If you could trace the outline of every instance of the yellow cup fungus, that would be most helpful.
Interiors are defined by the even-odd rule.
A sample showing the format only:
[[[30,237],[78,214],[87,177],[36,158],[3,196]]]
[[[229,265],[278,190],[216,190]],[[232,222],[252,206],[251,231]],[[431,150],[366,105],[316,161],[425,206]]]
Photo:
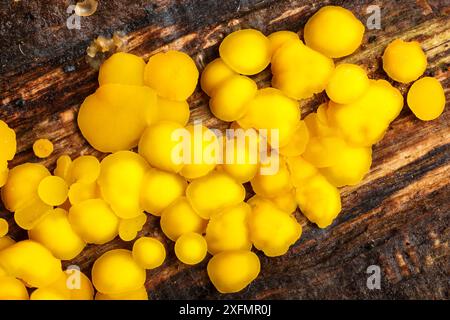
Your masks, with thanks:
[[[268,37],[270,45],[270,52],[271,58],[275,53],[276,51],[286,43],[293,40],[296,41],[296,40],[300,40],[298,34],[294,32],[290,31],[288,31],[282,30],[284,31],[279,31],[271,33]]]
[[[257,93],[257,85],[253,80],[245,76],[239,75],[232,75],[222,82],[220,84],[213,92],[209,103],[210,109],[214,116],[223,121],[231,122],[239,119],[246,114],[247,106],[247,102],[251,100]]]
[[[427,65],[427,58],[420,45],[417,41],[406,42],[400,39],[396,39],[387,46],[383,55],[383,68],[390,78],[401,83],[408,83],[416,80],[425,72]]]
[[[242,29],[227,35],[220,45],[219,52],[221,58],[234,72],[246,75],[254,75],[264,70],[270,64],[271,50],[269,39],[259,31],[254,29]]]
[[[370,83],[365,70],[360,66],[353,64],[344,63],[338,65],[333,72],[326,88],[326,92],[329,98],[333,101],[340,104],[348,104],[354,102],[364,94],[368,90]]]
[[[27,289],[23,282],[19,280],[12,276],[0,275],[0,300],[29,300],[29,295]]]
[[[179,260],[185,264],[194,265],[199,263],[205,259],[207,252],[207,243],[203,236],[197,233],[190,233],[186,233],[182,235],[176,240],[174,249],[176,255]]]
[[[182,177],[178,175],[156,169],[150,169],[144,177],[141,189],[141,203],[144,210],[156,216],[160,216],[162,211],[168,207],[172,203],[179,198],[184,195],[187,184],[186,180]]]
[[[271,257],[283,255],[288,251],[289,247],[295,243],[300,238],[302,231],[301,225],[297,221],[294,216],[289,213],[282,210],[269,200],[261,198],[254,198],[248,203],[253,207],[248,219],[248,223],[250,232],[250,239],[256,248],[263,251],[265,255]]]
[[[118,229],[118,233],[120,238],[124,241],[130,241],[134,240],[137,236],[138,232],[140,232],[145,224],[147,220],[147,216],[145,213],[141,213],[140,215],[133,218],[127,219],[120,219]]]
[[[75,231],[86,243],[103,244],[110,241],[115,238],[118,234],[119,219],[105,201],[101,199],[91,199],[72,206],[70,209],[68,217],[71,225]]]
[[[207,222],[195,212],[188,200],[184,197],[181,197],[173,203],[162,212],[160,223],[162,230],[167,237],[173,241],[175,241],[183,234],[193,232],[202,234],[205,230]]]
[[[0,251],[0,268],[4,269],[8,275],[13,276],[23,281],[29,286],[38,288],[47,286],[56,281],[62,272],[61,261],[55,258],[47,248],[37,242],[29,240],[25,240],[16,243]]]
[[[444,89],[441,84],[437,79],[430,77],[425,77],[416,81],[411,87],[407,96],[407,102],[409,107],[416,117],[424,121],[434,120],[440,116],[445,108],[446,100]]]
[[[216,89],[226,80],[232,76],[237,74],[225,64],[221,58],[217,58],[208,64],[203,71],[201,76],[200,83],[202,89],[207,95],[211,97]]]
[[[164,245],[158,240],[154,238],[146,237],[142,237],[135,241],[133,246],[132,253],[133,258],[137,263],[141,267],[145,269],[154,269],[162,265],[166,257],[166,251]]]
[[[54,175],[59,177],[63,179],[67,182],[70,183],[69,179],[69,175],[72,163],[72,158],[68,155],[62,155],[57,159],[56,166],[54,171]]]
[[[133,259],[131,251],[123,249],[115,249],[105,253],[96,260],[92,269],[92,282],[94,286],[98,291],[108,295],[120,294],[134,291],[139,289],[144,286],[146,275],[145,269],[139,266],[137,262]]]
[[[53,143],[50,140],[46,139],[39,139],[34,142],[33,147],[33,151],[36,157],[41,158],[46,158],[48,157],[53,153],[54,149]]]
[[[186,189],[186,194],[187,198],[194,209],[202,218],[209,219],[212,215],[232,206],[239,204],[245,199],[245,188],[230,176],[225,173],[215,171],[205,176],[191,182]]]
[[[149,124],[154,123],[157,119],[157,97],[155,91],[145,86],[136,86],[117,84],[105,84],[98,88],[96,92],[85,99],[80,108],[78,115],[78,125],[83,135],[90,144],[96,149],[102,152],[114,152],[122,150],[128,150],[136,146],[144,130]]]
[[[140,86],[144,85],[144,75],[145,63],[143,59],[135,55],[123,52],[119,52],[114,54],[103,63],[100,67],[98,81],[100,86],[107,84],[114,84],[131,85]]]
[[[48,205],[53,206],[57,206],[61,205],[66,201],[68,194],[68,188],[67,184],[64,179],[57,176],[46,176],[39,184],[38,189],[38,193],[39,197],[42,201]]]
[[[184,53],[179,51],[170,51],[163,53],[158,53],[150,57],[144,72],[144,83],[155,90],[159,96],[170,100],[181,101],[185,101],[194,91],[196,87],[199,75],[199,73],[195,64],[191,57]]]
[[[361,45],[365,29],[364,25],[354,16],[352,12],[344,8],[337,6],[325,6],[318,10],[307,22],[304,29],[304,38],[307,45],[313,49],[318,51],[330,58],[340,58],[352,54]]]
[[[272,58],[272,71],[273,75],[272,82],[273,87],[281,90],[288,96],[297,100],[309,98],[325,89],[334,70],[334,64],[333,60],[303,44],[301,40],[290,41],[277,50]]]
[[[78,234],[74,230],[68,219],[68,214],[65,210],[57,208],[51,211],[31,230],[28,233],[30,239],[40,243],[50,250],[55,257],[61,260],[70,260],[79,255],[84,248],[86,244]]]
[[[260,262],[258,256],[253,252],[245,250],[238,250],[234,251],[225,251],[213,256],[210,260],[207,266],[208,275],[211,281],[218,291],[222,293],[233,293],[241,291],[251,283],[258,275],[260,271]]]
[[[242,203],[234,207],[229,208],[211,217],[207,225],[205,238],[208,245],[208,251],[213,255],[223,251],[238,250],[250,250],[252,246],[249,233],[248,224],[248,217],[251,212],[250,206],[246,203]]]

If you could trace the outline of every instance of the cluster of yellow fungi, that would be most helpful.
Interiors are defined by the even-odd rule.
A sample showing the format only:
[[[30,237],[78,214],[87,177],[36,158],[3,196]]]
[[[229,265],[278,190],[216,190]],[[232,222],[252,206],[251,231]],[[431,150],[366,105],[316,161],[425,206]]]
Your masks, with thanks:
[[[108,154],[100,161],[94,156],[84,155],[72,160],[67,154],[58,158],[53,174],[40,163],[25,163],[9,169],[8,164],[16,153],[16,133],[0,120],[0,177],[1,197],[5,208],[14,214],[15,224],[28,231],[29,239],[16,242],[8,236],[8,222],[0,218],[0,299],[149,299],[145,288],[146,270],[160,267],[166,258],[166,248],[158,239],[138,236],[150,214],[159,217],[162,231],[173,242],[176,256],[184,264],[195,265],[212,255],[207,264],[207,275],[220,293],[233,293],[244,289],[258,276],[261,266],[256,249],[269,257],[284,255],[300,238],[303,229],[294,214],[298,207],[307,219],[321,228],[329,226],[341,211],[340,187],[359,184],[370,170],[372,159],[372,145],[380,141],[403,107],[403,95],[389,81],[369,79],[363,66],[345,63],[335,64],[334,59],[350,55],[361,46],[365,27],[351,12],[341,7],[328,6],[322,8],[309,19],[304,30],[304,42],[292,31],[279,31],[266,36],[257,30],[245,29],[230,33],[219,46],[220,56],[205,67],[200,79],[201,88],[209,96],[211,113],[235,129],[263,131],[269,129],[278,133],[277,145],[269,146],[270,153],[278,157],[278,171],[263,175],[262,168],[271,164],[249,161],[253,151],[246,145],[239,145],[230,156],[233,161],[225,163],[206,161],[175,162],[173,151],[176,146],[173,136],[182,129],[191,134],[192,154],[206,154],[213,143],[224,140],[207,127],[200,126],[201,136],[193,134],[197,128],[188,124],[190,112],[187,100],[193,93],[199,80],[199,72],[193,60],[185,53],[174,51],[156,53],[146,62],[140,57],[127,53],[113,54],[100,68],[98,89],[84,101],[79,110],[78,123],[81,132],[93,148]],[[383,69],[395,82],[413,83],[407,97],[408,106],[420,120],[433,120],[442,113],[445,105],[444,91],[438,80],[428,77],[421,78],[428,64],[419,43],[394,40],[383,54]],[[104,245],[118,236],[125,241],[135,241],[132,250],[117,249],[106,252],[94,262],[91,280],[80,272],[76,290],[68,285],[75,270],[62,270],[61,261],[73,260],[89,244]],[[324,90],[330,99],[301,120],[299,100],[309,98]],[[259,88],[251,77],[270,66],[273,75],[271,88]],[[53,152],[51,141],[40,139],[32,146],[37,157],[46,158]],[[255,195],[246,201],[246,191],[243,184],[249,182]],[[226,137],[226,145],[236,143],[235,139]],[[263,138],[272,141],[268,135]]]

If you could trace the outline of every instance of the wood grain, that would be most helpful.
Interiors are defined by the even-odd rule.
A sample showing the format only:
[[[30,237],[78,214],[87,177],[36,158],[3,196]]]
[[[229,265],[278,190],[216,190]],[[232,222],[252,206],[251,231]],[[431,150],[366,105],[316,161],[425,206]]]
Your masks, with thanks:
[[[399,1],[319,1],[233,0],[229,1],[121,0],[100,1],[99,8],[95,15],[81,19],[81,30],[70,30],[66,28],[67,8],[73,2],[52,0],[30,1],[3,0],[0,5],[0,118],[16,130],[18,141],[18,153],[11,165],[16,165],[27,161],[40,162],[32,155],[31,146],[36,138],[47,137],[55,143],[55,154],[41,163],[53,168],[57,156],[66,153],[71,155],[92,154],[102,156],[86,143],[76,126],[76,115],[80,102],[97,87],[96,73],[85,61],[85,49],[97,35],[110,35],[117,30],[126,32],[129,51],[146,58],[158,51],[169,49],[183,50],[194,58],[200,70],[217,55],[218,44],[226,34],[240,28],[253,27],[267,33],[284,29],[300,32],[306,21],[317,9],[326,4],[341,5],[352,10],[364,23],[367,19],[366,8],[374,3],[382,8],[382,30],[367,30],[361,49],[351,56],[339,61],[353,62],[366,66],[371,77],[387,79],[380,66],[380,57],[387,43],[398,37],[419,40],[427,53],[429,64],[427,74],[437,77],[443,84],[448,99],[449,75],[450,3],[441,0]],[[371,172],[359,186],[342,188],[343,212],[327,230],[318,229],[296,213],[304,228],[303,236],[285,256],[270,259],[260,254],[263,270],[258,279],[242,292],[232,295],[220,295],[209,282],[206,273],[206,262],[194,267],[187,267],[179,263],[173,255],[172,244],[161,234],[158,218],[150,217],[141,235],[154,235],[163,240],[170,255],[162,268],[148,272],[147,288],[152,299],[214,299],[237,298],[262,299],[362,299],[449,299],[450,254],[449,250],[450,230],[450,113],[448,105],[440,118],[430,122],[422,122],[416,119],[406,107],[391,126],[384,139],[374,147],[374,157]],[[107,250],[121,247],[130,248],[131,244],[115,240],[103,246],[88,246],[80,256],[66,264],[78,264],[88,274],[95,259]],[[209,126],[225,128],[226,124],[212,117],[208,109],[208,98],[198,88],[190,100],[192,119],[203,119]],[[367,266],[380,265],[382,272],[382,290],[367,290]],[[0,217],[5,217],[12,225],[11,236],[17,240],[24,239],[27,234],[15,226],[11,214],[0,206]],[[319,95],[301,103],[303,116],[312,111],[326,98]],[[270,72],[266,70],[255,77],[260,87],[270,86]],[[405,94],[408,86],[394,83]]]

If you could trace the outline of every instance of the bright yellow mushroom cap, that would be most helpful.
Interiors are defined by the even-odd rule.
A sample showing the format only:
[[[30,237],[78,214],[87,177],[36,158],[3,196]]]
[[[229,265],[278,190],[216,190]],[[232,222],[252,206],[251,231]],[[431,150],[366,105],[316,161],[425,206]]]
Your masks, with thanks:
[[[277,50],[289,41],[295,40],[293,41],[299,40],[299,37],[297,33],[290,31],[278,31],[270,34],[268,37],[270,44],[270,48],[271,56],[273,56]]]
[[[98,88],[96,92],[85,99],[80,108],[78,115],[78,125],[83,135],[90,144],[96,149],[102,152],[114,152],[122,150],[128,150],[136,146],[145,128],[150,124],[157,120],[157,99],[156,92],[150,88],[143,86],[134,86],[115,84],[107,84]]]
[[[123,52],[119,52],[114,54],[103,63],[100,68],[98,81],[100,86],[107,84],[116,84],[131,85],[142,86],[144,83],[144,75],[145,63],[143,59],[135,55]]]
[[[181,161],[176,156],[176,147],[182,145],[184,140],[183,139],[186,135],[186,130],[179,123],[167,121],[162,121],[148,127],[144,132],[139,143],[139,154],[143,156],[148,162],[152,166],[161,170],[178,173],[182,169],[183,165],[182,158]],[[180,149],[179,155],[183,149]]]
[[[325,6],[318,10],[307,22],[304,29],[304,38],[307,45],[312,48],[331,58],[340,58],[352,54],[361,45],[365,29],[364,25],[356,18],[352,12],[344,8],[337,6]]]
[[[437,79],[430,77],[424,77],[424,78],[417,80],[411,87],[408,93],[407,100],[408,106],[418,119],[426,121],[433,120],[439,117],[444,110],[446,102],[445,92],[441,84]]]
[[[246,203],[242,203],[238,205],[225,210],[213,216],[209,221],[206,231],[205,239],[208,245],[208,251],[213,255],[223,251],[238,250],[250,250],[252,246],[249,233],[248,224],[248,217],[251,212],[250,206]]]
[[[250,233],[250,238],[256,248],[263,251],[267,256],[271,257],[283,255],[288,251],[289,247],[295,243],[300,238],[302,231],[301,225],[297,221],[290,213],[283,211],[270,201],[259,197],[252,199],[249,203],[252,208],[251,213],[248,220]]]
[[[227,35],[220,45],[219,50],[221,59],[235,72],[246,75],[254,75],[264,70],[269,65],[271,56],[270,43],[267,37],[263,35],[260,31],[252,29],[243,29]]]
[[[408,83],[416,80],[425,72],[427,65],[427,58],[419,43],[416,41],[406,42],[400,39],[396,39],[387,46],[383,55],[383,68],[390,78],[401,83]]]
[[[141,200],[142,208],[147,212],[159,217],[162,211],[179,198],[184,195],[187,185],[187,181],[182,177],[176,174],[163,171],[156,169],[150,169],[146,174],[143,181],[141,189]]]
[[[0,276],[0,300],[28,300],[29,296],[26,288],[23,282],[11,276]]]
[[[120,219],[119,224],[118,230],[119,236],[123,241],[130,241],[134,240],[137,236],[138,232],[140,232],[143,228],[147,220],[147,215],[144,213],[142,213],[138,216],[133,218],[127,219]]]
[[[133,258],[138,264],[140,266],[145,269],[154,269],[162,265],[166,257],[166,251],[164,245],[160,241],[155,238],[146,237],[142,237],[135,241],[133,246],[132,253]]]
[[[42,201],[48,205],[53,206],[57,206],[61,205],[66,201],[68,194],[68,186],[64,179],[57,176],[48,176],[43,179],[40,183],[38,187],[38,193],[39,197]]]
[[[369,79],[364,69],[357,65],[344,63],[338,65],[335,69],[326,88],[326,92],[329,98],[336,103],[345,104],[352,103],[362,96],[368,89],[370,84]]]
[[[145,68],[144,81],[146,85],[156,90],[157,94],[162,97],[170,100],[181,101],[185,101],[194,91],[197,85],[199,74],[197,67],[191,57],[184,53],[179,51],[170,51],[163,53],[158,53],[150,57],[150,58]]]
[[[55,257],[62,260],[71,260],[78,256],[84,248],[86,244],[79,235],[75,232],[70,223],[68,218],[68,214],[65,210],[57,208],[49,212],[33,229],[28,232],[30,239],[40,243],[50,250]]]
[[[145,269],[141,268],[133,258],[131,251],[123,249],[117,249],[106,252],[96,260],[92,269],[92,281],[95,288],[99,291],[105,294],[112,294],[112,295],[130,292],[137,290],[144,286],[146,275]]]
[[[4,161],[8,161],[12,160],[16,152],[17,145],[16,140],[16,135],[14,130],[8,127],[8,126],[4,121],[0,120],[0,163]]]
[[[195,233],[185,233],[179,237],[176,241],[175,246],[175,253],[178,259],[182,262],[189,265],[194,265],[199,263],[205,259],[207,252],[207,243],[203,236],[199,234]]]
[[[200,81],[202,90],[209,96],[211,97],[216,89],[226,80],[230,77],[237,74],[225,64],[222,59],[218,58],[211,62],[207,65],[202,73]]]
[[[61,261],[55,258],[47,248],[37,242],[29,240],[25,240],[16,243],[0,251],[0,268],[4,269],[8,275],[10,275],[22,280],[32,287],[37,287],[37,288],[49,285],[58,279],[62,271],[61,266]]]
[[[211,111],[215,117],[224,121],[231,122],[239,119],[244,116],[247,110],[247,103],[257,94],[257,84],[251,79],[241,75],[233,75],[224,80],[214,91],[209,103]]]
[[[51,141],[47,139],[39,139],[34,142],[33,147],[34,154],[39,158],[46,158],[50,156],[53,153],[54,147]]]
[[[207,221],[200,217],[194,210],[187,199],[185,197],[181,197],[164,210],[162,213],[160,221],[161,229],[167,237],[173,241],[175,241],[183,234],[193,232],[202,234],[205,230]]]
[[[260,262],[258,256],[253,252],[245,250],[240,250],[236,251],[226,251],[213,256],[209,262],[207,268],[208,275],[211,281],[218,291],[222,293],[233,293],[241,291],[251,283],[258,275],[260,271]]]
[[[186,194],[187,198],[194,209],[202,218],[209,219],[212,215],[242,202],[245,197],[245,188],[230,176],[225,173],[219,172],[213,172],[208,175],[195,180],[189,184],[186,190]]]
[[[72,227],[75,231],[86,243],[103,244],[110,241],[115,238],[118,234],[119,219],[105,201],[101,199],[91,199],[72,206],[70,209],[68,218]]]

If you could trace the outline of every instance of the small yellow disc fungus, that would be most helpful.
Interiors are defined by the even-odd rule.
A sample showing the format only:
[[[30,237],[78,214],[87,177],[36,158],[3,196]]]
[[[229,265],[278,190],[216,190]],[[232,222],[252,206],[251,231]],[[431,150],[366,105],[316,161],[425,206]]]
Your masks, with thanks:
[[[4,237],[0,237],[0,251],[6,248],[11,246],[15,243],[16,243],[13,239],[8,236],[2,236]],[[0,277],[2,274],[2,270],[0,267]]]
[[[312,222],[317,224],[321,228],[325,228],[331,224],[341,210],[341,201],[338,189],[329,182],[326,178],[319,174],[318,174],[308,179],[304,180],[303,184],[296,189],[296,196],[297,202],[302,213]]]
[[[20,227],[25,230],[31,230],[52,210],[52,206],[46,204],[41,200],[37,197],[32,199],[24,206],[19,209],[15,212],[14,217],[16,224]]]
[[[87,276],[77,269],[69,269],[59,275],[61,276],[53,283],[48,286],[39,288],[34,291],[33,292],[30,297],[31,300],[93,300],[94,290],[91,282]]]
[[[9,211],[14,212],[23,207],[32,199],[37,196],[38,187],[42,179],[43,179],[51,174],[42,164],[26,163],[21,165],[17,166],[10,170],[8,180],[6,184],[2,189],[2,199],[5,206]]]
[[[372,161],[372,149],[369,147],[352,147],[345,144],[341,147],[340,151],[333,160],[332,166],[323,168],[319,170],[327,179],[330,182],[337,187],[342,187],[346,185],[355,185],[361,182],[366,174],[369,172]]]
[[[268,137],[268,142],[272,144],[274,138],[272,132],[271,128],[278,134],[279,146],[284,146],[289,142],[297,127],[300,116],[300,109],[298,102],[285,96],[281,91],[273,88],[265,88],[258,91],[257,96],[248,103],[246,115],[238,120],[238,124],[245,129],[250,128],[254,128],[260,130],[260,134]],[[259,129],[265,129],[269,132],[265,133]]]
[[[147,220],[147,216],[144,212],[138,216],[134,218],[128,219],[120,219],[118,230],[119,236],[123,241],[131,241],[135,239],[137,235],[143,228]]]
[[[157,96],[155,91],[145,86],[134,86],[115,84],[108,84],[99,87],[95,93],[87,97],[82,104],[78,116],[78,125],[83,135],[90,144],[96,149],[102,152],[114,152],[122,150],[128,150],[136,146],[144,130],[149,124],[154,123],[157,119]]]
[[[117,249],[106,252],[96,260],[92,269],[92,281],[95,288],[99,291],[105,294],[118,294],[125,293],[137,290],[144,286],[146,275],[145,269],[141,268],[132,257],[132,251],[121,249]]]
[[[189,120],[190,114],[190,109],[189,105],[187,101],[177,101],[169,100],[158,96],[157,102],[158,110],[158,121],[170,121],[178,123],[182,126],[186,126]]]
[[[172,100],[179,101],[185,101],[194,91],[198,81],[199,73],[195,64],[191,57],[184,53],[179,51],[170,51],[163,53],[157,53],[150,58],[145,68],[144,81],[146,85],[156,90],[159,96]]]
[[[55,257],[61,260],[70,260],[79,255],[84,248],[86,244],[75,232],[69,222],[68,215],[66,211],[62,209],[54,209],[47,214],[33,229],[28,232],[30,239],[40,243],[50,250]]]
[[[358,65],[344,63],[338,65],[335,69],[326,88],[326,92],[329,98],[333,101],[340,104],[346,104],[354,102],[358,99],[368,90],[370,83],[366,71]]]
[[[53,153],[54,147],[51,141],[47,139],[39,139],[34,142],[33,147],[33,151],[35,155],[39,158],[46,158],[50,156]]]
[[[300,155],[304,152],[309,141],[310,136],[305,121],[299,121],[296,129],[288,143],[279,149],[279,153],[284,156],[291,157]]]
[[[318,51],[331,58],[340,58],[352,54],[361,44],[365,29],[364,25],[354,16],[352,12],[344,8],[337,6],[324,6],[309,19],[304,28],[304,36],[306,44],[313,49]]]
[[[186,136],[186,130],[179,124],[175,122],[162,121],[148,127],[144,132],[139,143],[139,152],[148,162],[152,166],[162,170],[178,173],[183,167],[183,162],[178,160],[177,157],[176,148],[184,141],[178,141]],[[180,154],[183,150],[179,150]]]
[[[256,95],[257,89],[256,83],[250,78],[240,75],[233,75],[224,80],[215,90],[209,103],[211,111],[215,117],[221,120],[229,122],[240,119],[246,112],[247,108],[246,109],[247,102],[251,100]]]
[[[252,207],[251,213],[248,219],[250,234],[250,238],[256,248],[263,251],[267,256],[271,257],[283,255],[288,251],[289,247],[295,243],[300,238],[302,231],[301,225],[297,221],[295,217],[277,207],[275,204],[268,200],[261,198],[253,198],[249,203]]]
[[[68,193],[68,197],[71,205],[75,205],[87,200],[92,199],[100,198],[101,195],[98,184],[96,182],[90,183],[86,183],[78,182],[71,185]]]
[[[389,125],[399,114],[403,106],[403,97],[399,90],[393,87],[386,80],[371,80],[369,88],[365,94],[358,100],[350,104],[337,104],[331,101],[327,110],[328,119],[331,126],[338,129],[343,136],[351,145],[358,146],[370,146],[381,140]]]
[[[205,239],[208,245],[208,251],[213,255],[223,251],[238,250],[250,250],[252,246],[250,239],[248,227],[247,223],[248,217],[251,213],[251,209],[249,205],[245,203],[242,203],[237,206],[225,210],[213,216],[210,220],[206,229]]]
[[[146,174],[143,181],[141,191],[141,200],[142,208],[147,212],[159,217],[162,211],[168,207],[172,203],[179,198],[184,195],[187,184],[186,180],[182,177],[176,174],[162,171],[157,169],[150,169]]]
[[[118,84],[142,86],[144,83],[144,75],[145,63],[143,59],[135,55],[123,52],[119,52],[114,54],[103,63],[100,68],[98,81],[100,86],[107,84]]]
[[[419,43],[416,41],[406,42],[400,39],[396,39],[387,46],[383,55],[383,68],[390,78],[401,83],[408,83],[416,80],[425,72],[427,65],[427,58]]]
[[[186,133],[188,134],[188,138],[186,148],[183,148],[183,167],[179,173],[184,177],[190,180],[199,178],[208,174],[216,167],[218,157],[221,151],[218,139],[214,132],[205,126],[198,124],[186,126]]]
[[[103,159],[101,163],[101,172],[98,181],[103,199],[109,204],[116,215],[123,219],[128,219],[133,218],[142,214],[143,210],[140,203],[141,189],[146,172],[151,168],[142,156],[136,153],[129,151],[121,151],[110,155]]]
[[[211,281],[218,291],[222,293],[233,293],[241,291],[251,283],[258,275],[260,271],[260,262],[258,256],[253,252],[245,250],[240,250],[236,251],[226,251],[213,256],[209,262],[207,268],[208,275]]]
[[[223,170],[239,182],[242,183],[249,182],[257,173],[259,166],[258,160],[259,162],[258,146],[252,144],[256,139],[252,140],[248,139],[243,140],[242,137],[236,136],[232,139],[227,139],[224,145],[224,152],[225,160],[223,165],[221,166]],[[256,130],[255,133],[256,138]]]
[[[211,62],[207,65],[202,73],[200,81],[201,87],[206,94],[211,97],[215,89],[219,87],[225,80],[234,75],[237,74],[225,64],[222,59],[218,58]]]
[[[221,211],[229,207],[235,206],[243,201],[245,197],[245,188],[231,177],[225,173],[219,172],[213,172],[208,175],[195,180],[189,184],[186,190],[186,195],[193,208],[202,218],[209,219],[212,215]]]
[[[285,162],[282,157],[278,157],[279,167],[277,171],[269,174],[265,174],[260,170],[251,181],[252,187],[256,194],[265,197],[274,197],[287,192],[292,189],[290,175]]]
[[[56,163],[56,167],[54,171],[54,175],[59,177],[63,179],[67,182],[70,183],[69,178],[69,174],[71,169],[72,161],[71,157],[67,155],[63,155],[58,158]]]
[[[205,259],[207,252],[207,243],[203,236],[199,234],[195,233],[185,233],[179,237],[176,241],[175,246],[175,253],[178,259],[182,262],[189,265],[194,265],[199,263]]]
[[[309,98],[325,89],[332,74],[334,69],[334,64],[333,60],[314,50],[308,47],[299,40],[297,41],[290,41],[277,50],[272,59],[272,71],[273,75],[272,82],[273,87],[279,89],[291,98],[299,100]]]
[[[26,288],[23,282],[11,276],[0,276],[0,300],[28,300],[29,296]]]
[[[25,240],[16,243],[5,249],[0,252],[0,268],[4,269],[8,275],[10,275],[22,280],[29,286],[37,288],[47,286],[56,281],[62,272],[61,265],[61,261],[55,258],[47,248],[37,242],[29,240]]]
[[[7,221],[5,219],[1,218],[0,219],[0,238],[1,238],[7,235],[9,230],[9,225]]]
[[[193,232],[202,234],[205,230],[207,221],[201,218],[194,210],[188,201],[185,197],[181,197],[164,210],[162,213],[160,222],[162,230],[167,237],[173,241],[175,241],[183,234]]]
[[[100,173],[100,169],[101,169],[99,160],[93,156],[80,156],[73,161],[69,173],[69,180],[71,184],[76,182],[87,183],[94,183],[98,178]]]
[[[445,107],[446,99],[444,90],[441,84],[437,79],[430,77],[424,77],[424,78],[417,80],[411,87],[408,93],[407,100],[408,105],[417,118],[426,121],[432,120],[438,118],[442,113]]]
[[[137,262],[139,266],[145,269],[154,269],[162,265],[166,257],[166,251],[164,245],[158,240],[154,238],[146,237],[141,237],[134,243],[132,253],[133,259]]]
[[[43,179],[40,183],[38,187],[38,193],[39,197],[42,201],[48,205],[53,206],[58,206],[62,204],[66,201],[68,194],[68,188],[67,184],[64,179],[57,176],[48,176]]]
[[[86,243],[103,244],[112,240],[118,235],[118,231],[119,219],[105,201],[101,199],[92,199],[73,206],[70,209],[68,218],[72,227],[75,231]]]
[[[270,44],[270,48],[271,56],[281,47],[286,43],[289,41],[295,40],[299,41],[299,37],[297,33],[290,31],[278,31],[269,35],[268,37]]]
[[[227,35],[220,45],[219,50],[220,56],[225,63],[235,72],[246,75],[254,75],[264,70],[269,65],[271,56],[270,43],[267,37],[263,35],[260,31],[252,29],[243,29]]]
[[[0,120],[0,162],[8,161],[12,160],[16,152],[17,145],[16,140],[16,135],[14,130],[10,128],[4,121]]]
[[[104,294],[100,292],[96,292],[95,300],[121,300],[119,301],[128,300],[135,300],[133,301],[142,300],[148,300],[148,294],[145,287],[144,286],[134,291],[124,293],[116,294]]]

